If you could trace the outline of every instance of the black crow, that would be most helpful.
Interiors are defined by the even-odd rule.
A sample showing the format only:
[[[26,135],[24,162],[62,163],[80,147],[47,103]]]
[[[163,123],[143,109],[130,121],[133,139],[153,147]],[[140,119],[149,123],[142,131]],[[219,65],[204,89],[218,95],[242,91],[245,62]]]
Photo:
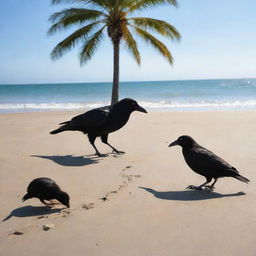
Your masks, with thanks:
[[[200,190],[204,187],[208,187],[208,188],[213,190],[215,184],[219,178],[224,177],[232,177],[237,179],[248,184],[249,180],[248,179],[240,175],[238,171],[233,167],[225,161],[207,149],[199,145],[192,137],[184,135],[179,137],[178,139],[170,144],[169,147],[179,145],[182,147],[182,152],[186,162],[191,169],[195,172],[205,177],[206,178],[206,182],[199,186],[190,185],[186,188],[191,189],[196,189]],[[211,182],[213,177],[214,181],[211,185],[205,185]]]
[[[29,185],[28,184],[27,193],[22,197],[23,202],[28,199],[33,198],[38,198],[43,204],[47,206],[51,206],[52,205],[47,203],[43,200],[50,200],[55,199],[59,201],[61,203],[69,208],[70,207],[69,200],[69,195],[65,192],[63,192],[60,188],[52,179],[43,177],[41,178],[37,178],[31,181]]]
[[[65,131],[80,131],[88,135],[89,141],[96,151],[96,155],[101,156],[107,156],[100,153],[94,144],[96,137],[101,137],[102,142],[106,144],[112,148],[113,152],[120,154],[124,152],[118,150],[108,143],[108,134],[117,131],[125,125],[129,119],[130,115],[133,111],[138,111],[146,113],[148,112],[143,108],[133,99],[126,98],[121,100],[112,106],[106,106],[94,109],[91,110],[83,114],[77,116],[68,121],[60,123],[61,127],[49,133],[56,134]]]

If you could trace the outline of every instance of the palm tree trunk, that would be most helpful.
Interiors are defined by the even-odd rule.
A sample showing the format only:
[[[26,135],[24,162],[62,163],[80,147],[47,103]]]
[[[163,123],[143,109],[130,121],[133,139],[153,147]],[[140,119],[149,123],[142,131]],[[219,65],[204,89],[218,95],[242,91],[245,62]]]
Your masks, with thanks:
[[[114,54],[114,60],[113,81],[112,92],[111,105],[116,104],[114,103],[118,102],[119,96],[119,56],[120,44],[120,40],[116,40],[113,42]]]

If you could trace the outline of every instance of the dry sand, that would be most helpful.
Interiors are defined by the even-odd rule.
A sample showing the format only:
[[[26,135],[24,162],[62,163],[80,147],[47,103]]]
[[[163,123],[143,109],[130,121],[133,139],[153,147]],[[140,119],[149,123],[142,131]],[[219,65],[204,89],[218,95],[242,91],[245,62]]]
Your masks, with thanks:
[[[0,198],[1,202],[0,219],[0,256],[24,255],[30,256],[52,255],[129,256],[212,255],[239,256],[256,255],[256,147],[256,111],[210,111],[208,112],[155,112],[147,115],[140,113],[133,113],[127,125],[117,132],[109,136],[109,142],[119,149],[126,151],[125,155],[116,156],[112,154],[105,158],[99,158],[93,155],[94,151],[85,136],[78,132],[67,132],[50,136],[49,131],[57,127],[58,123],[69,119],[79,113],[71,112],[25,113],[15,114],[0,114],[0,133],[1,142],[0,155]],[[168,144],[184,133],[191,135],[202,145],[212,150],[238,169],[243,175],[252,181],[249,185],[228,177],[217,181],[215,192],[184,190],[188,184],[198,185],[204,182],[204,178],[191,171],[184,162],[180,147],[168,148]],[[59,211],[61,205],[52,210],[45,209],[37,198],[22,203],[21,199],[29,182],[35,177],[51,177],[71,196],[71,209]],[[101,153],[112,152],[97,139],[96,143]],[[46,232],[42,228],[44,224],[52,224],[55,226]]]

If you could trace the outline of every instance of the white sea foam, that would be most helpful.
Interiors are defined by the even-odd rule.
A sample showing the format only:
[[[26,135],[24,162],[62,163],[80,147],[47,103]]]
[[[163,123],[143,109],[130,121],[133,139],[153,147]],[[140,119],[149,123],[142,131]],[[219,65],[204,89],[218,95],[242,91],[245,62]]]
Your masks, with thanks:
[[[7,109],[13,110],[17,109],[18,110],[74,110],[79,109],[96,108],[106,104],[100,102],[98,103],[33,103],[13,104],[0,104],[0,110],[9,110]]]
[[[240,101],[236,100],[238,101],[199,101],[179,102],[174,102],[176,101],[170,102],[163,101],[157,102],[150,102],[144,101],[140,102],[141,105],[145,107],[152,108],[171,108],[169,109],[178,108],[203,108],[201,109],[208,108],[227,108],[248,107],[255,107],[256,109],[256,100],[252,100]]]
[[[190,101],[186,102],[170,101],[160,101],[156,102],[152,101],[139,101],[140,105],[148,109],[156,110],[161,109],[172,110],[179,109],[183,110],[196,109],[238,109],[247,108],[256,109],[256,100],[243,100],[245,101],[237,100],[232,101]],[[95,108],[109,104],[109,102],[91,102],[89,103],[35,103],[13,104],[0,104],[0,112],[9,112],[7,111],[13,112],[17,111],[20,112],[50,110],[85,110]]]

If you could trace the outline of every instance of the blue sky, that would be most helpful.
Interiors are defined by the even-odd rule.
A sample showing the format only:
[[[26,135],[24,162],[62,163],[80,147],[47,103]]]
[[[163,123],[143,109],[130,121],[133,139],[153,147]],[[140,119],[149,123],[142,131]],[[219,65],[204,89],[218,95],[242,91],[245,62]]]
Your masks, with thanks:
[[[169,65],[156,51],[142,42],[138,43],[142,59],[142,64],[139,68],[125,48],[121,46],[121,58],[120,81],[165,80],[202,79],[221,78],[256,78],[256,0],[221,0],[217,1],[209,0],[179,0],[179,8],[168,6],[160,7],[140,13],[140,16],[149,16],[167,21],[176,27],[183,37],[179,43],[163,40],[171,51],[175,60],[174,65]],[[91,82],[112,81],[112,47],[107,36],[92,60],[85,65],[81,67],[77,58],[79,47],[75,48],[56,62],[50,59],[50,53],[54,46],[66,36],[68,32],[62,32],[50,37],[46,35],[50,25],[48,18],[54,12],[62,9],[67,6],[50,6],[50,0],[5,0],[0,2],[0,83],[26,83]]]

